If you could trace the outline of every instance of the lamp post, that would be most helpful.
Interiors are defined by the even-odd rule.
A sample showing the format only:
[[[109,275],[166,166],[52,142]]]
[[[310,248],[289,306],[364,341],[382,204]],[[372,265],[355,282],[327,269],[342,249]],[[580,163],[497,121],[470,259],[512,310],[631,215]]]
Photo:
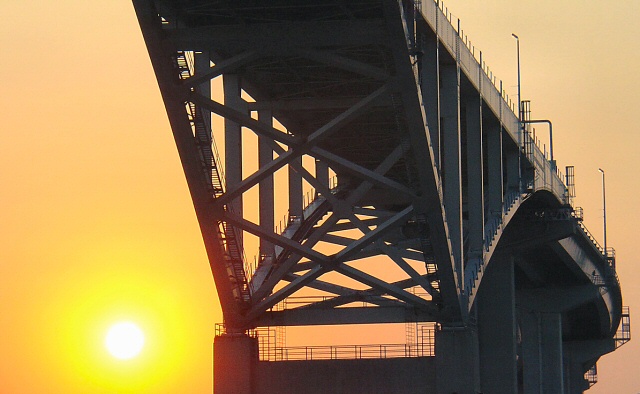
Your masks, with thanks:
[[[520,51],[519,38],[516,34],[512,33],[512,36],[516,39],[517,45],[517,51],[518,85],[518,105],[519,123],[518,144],[518,174],[519,178],[520,194],[523,190],[521,168],[521,159],[522,139],[522,135],[524,131],[523,115],[522,110],[521,85]]]
[[[521,100],[522,102],[521,93],[521,78],[520,55],[520,51],[519,38],[516,34],[512,33],[512,36],[516,39],[517,45],[517,57],[518,89],[518,101],[519,121],[522,122],[523,120],[522,115],[522,111]]]
[[[604,251],[605,257],[609,258],[608,257],[607,246],[607,234],[606,205],[606,200],[605,179],[605,171],[600,168],[599,167],[599,172],[601,172],[602,176],[602,189],[603,203],[604,221],[603,225],[604,241]]]

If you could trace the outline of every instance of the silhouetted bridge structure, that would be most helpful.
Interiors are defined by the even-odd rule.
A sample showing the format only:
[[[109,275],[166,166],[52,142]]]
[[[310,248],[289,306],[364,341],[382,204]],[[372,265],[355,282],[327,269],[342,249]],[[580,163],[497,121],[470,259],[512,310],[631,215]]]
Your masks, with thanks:
[[[133,0],[159,85],[197,214],[226,323],[215,340],[215,393],[391,392],[416,393],[580,393],[594,383],[596,360],[629,339],[629,313],[623,309],[613,250],[603,250],[582,224],[581,211],[571,205],[572,167],[565,180],[532,137],[528,107],[512,103],[476,51],[440,4],[430,0],[268,1]],[[406,323],[413,339],[429,324],[429,343],[419,340],[401,349],[363,346],[315,348],[301,347],[291,350],[272,342],[258,346],[259,334],[269,327]],[[287,215],[279,226],[274,218]],[[221,159],[215,144],[223,146]]]

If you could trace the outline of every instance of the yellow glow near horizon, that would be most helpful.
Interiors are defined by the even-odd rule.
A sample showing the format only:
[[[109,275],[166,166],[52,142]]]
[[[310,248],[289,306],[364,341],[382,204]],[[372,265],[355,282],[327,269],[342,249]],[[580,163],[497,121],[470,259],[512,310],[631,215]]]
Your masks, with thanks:
[[[144,334],[140,328],[135,324],[130,322],[121,322],[112,326],[109,330],[105,340],[105,345],[110,354],[119,359],[128,360],[138,355],[144,346]]]

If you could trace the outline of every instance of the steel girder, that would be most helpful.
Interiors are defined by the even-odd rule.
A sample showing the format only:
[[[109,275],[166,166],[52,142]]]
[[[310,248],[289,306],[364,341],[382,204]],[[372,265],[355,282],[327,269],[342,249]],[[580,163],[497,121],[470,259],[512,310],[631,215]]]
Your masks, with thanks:
[[[459,319],[461,302],[455,282],[443,206],[427,128],[401,4],[396,2],[362,1],[345,5],[317,4],[322,14],[303,22],[290,20],[290,13],[305,12],[306,2],[292,4],[271,20],[261,20],[255,12],[206,2],[133,1],[163,96],[198,217],[227,324],[241,330],[274,318],[281,324],[336,324],[348,321],[362,323]],[[289,173],[289,189],[304,180],[315,196],[311,205],[298,204],[303,190],[288,190],[289,223],[281,232],[248,217],[239,201],[254,188],[266,189],[278,201],[278,190],[265,186],[285,167]],[[239,144],[248,129],[258,137],[260,146],[273,160],[262,160],[258,169],[243,175],[242,154],[228,149],[233,137]],[[209,113],[225,118],[225,166],[196,139],[202,124],[215,137]],[[230,235],[241,250],[248,233],[261,239],[260,260],[254,272],[230,251]],[[209,81],[219,77],[225,79],[224,101],[210,94]],[[304,306],[284,309],[269,317],[294,294],[308,297]],[[337,177],[337,185],[327,184],[328,170]],[[315,159],[315,168],[302,163],[302,157]],[[251,111],[270,112],[256,120]],[[223,167],[227,172],[225,179],[215,180]],[[204,57],[212,63],[205,67],[196,59]],[[388,268],[372,269],[387,264],[395,274],[387,275]],[[262,201],[261,210],[275,210]],[[264,254],[270,244],[271,255]]]
[[[505,230],[530,192],[547,188],[562,201],[561,182],[549,173],[535,146],[517,146],[518,120],[508,108],[482,68],[475,63],[477,76],[466,62],[467,49],[435,5],[421,15],[410,0],[364,0],[345,3],[292,1],[271,3],[152,0],[133,1],[157,77],[191,193],[227,324],[239,330],[276,322],[283,325],[432,321],[466,325],[483,276]],[[288,212],[286,223],[275,231],[275,216],[284,211]],[[215,142],[224,142],[224,164],[216,153]],[[223,79],[223,98],[210,87]],[[521,179],[522,166],[533,170],[532,179]],[[258,152],[257,165],[249,165],[251,152]],[[253,248],[257,257],[255,268],[250,265]],[[523,194],[522,182],[533,185]],[[250,213],[257,204],[259,215]]]

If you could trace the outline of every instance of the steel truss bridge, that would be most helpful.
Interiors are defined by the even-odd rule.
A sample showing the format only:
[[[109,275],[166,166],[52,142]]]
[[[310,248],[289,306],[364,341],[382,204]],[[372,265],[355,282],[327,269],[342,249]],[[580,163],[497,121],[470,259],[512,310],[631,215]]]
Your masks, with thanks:
[[[421,365],[374,364],[383,371],[416,370],[406,383],[361,375],[365,359],[342,365],[353,376],[378,382],[371,392],[496,393],[580,393],[589,387],[598,358],[629,339],[629,313],[623,310],[621,291],[615,271],[615,252],[602,249],[581,223],[581,211],[571,205],[572,175],[564,179],[532,138],[528,110],[511,102],[475,50],[439,3],[430,0],[276,1],[133,0],[162,95],[195,208],[224,315],[226,333],[215,338],[216,393],[330,392],[350,383],[333,383],[320,368],[297,369],[293,364],[257,362],[253,339],[243,333],[257,327],[423,322],[436,322],[435,356],[420,358]],[[300,390],[289,377],[297,374],[311,379],[323,377],[326,387]],[[269,376],[279,376],[283,386],[260,383]],[[294,297],[304,297],[306,302],[286,302]],[[274,218],[287,214],[280,226]],[[222,146],[222,161],[215,144]]]

